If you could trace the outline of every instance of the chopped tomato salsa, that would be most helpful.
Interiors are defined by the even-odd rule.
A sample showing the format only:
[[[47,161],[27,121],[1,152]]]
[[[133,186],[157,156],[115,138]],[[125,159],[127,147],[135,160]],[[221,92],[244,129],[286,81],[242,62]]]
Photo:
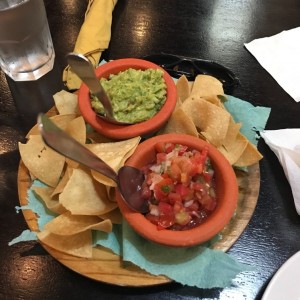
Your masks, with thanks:
[[[146,214],[146,218],[157,226],[157,229],[184,230],[199,226],[214,210],[217,204],[215,189],[214,171],[211,164],[207,148],[202,149],[202,151],[193,150],[183,145],[168,143],[158,143],[155,145],[156,153],[156,161],[150,165],[143,168],[145,179],[142,188],[142,193],[143,197],[149,204],[149,213]]]

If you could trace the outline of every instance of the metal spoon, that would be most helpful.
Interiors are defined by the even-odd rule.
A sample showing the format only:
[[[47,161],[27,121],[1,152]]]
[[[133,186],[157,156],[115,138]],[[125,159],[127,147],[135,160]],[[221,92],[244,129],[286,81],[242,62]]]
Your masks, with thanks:
[[[74,72],[87,86],[90,90],[98,99],[102,104],[106,115],[104,115],[97,113],[97,116],[106,121],[114,124],[121,125],[129,125],[133,123],[122,122],[115,119],[112,106],[110,99],[103,88],[100,82],[95,73],[93,65],[91,63],[84,55],[75,53],[68,53],[67,56],[67,60],[69,65]]]
[[[141,196],[144,177],[143,172],[136,168],[129,166],[123,166],[118,172],[118,174],[109,166],[93,153],[59,128],[44,114],[39,114],[37,123],[42,137],[46,145],[48,146],[57,152],[75,161],[108,177],[117,183],[118,189],[123,199],[131,209],[141,213],[145,213],[149,211],[148,202],[144,200]]]

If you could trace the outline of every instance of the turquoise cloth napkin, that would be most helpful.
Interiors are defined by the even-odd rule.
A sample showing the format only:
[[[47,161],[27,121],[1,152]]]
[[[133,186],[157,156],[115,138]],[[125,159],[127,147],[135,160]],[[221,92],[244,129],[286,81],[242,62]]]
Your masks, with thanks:
[[[16,210],[18,214],[20,210],[27,210],[25,209],[31,210],[39,216],[37,220],[38,224],[38,228],[39,228],[41,232],[44,228],[44,225],[53,219],[56,215],[56,214],[49,210],[45,205],[45,204],[38,200],[35,195],[32,189],[31,188],[34,187],[46,187],[48,186],[38,180],[34,180],[32,185],[28,192],[27,191],[28,204],[24,206],[18,207],[20,206],[16,206]]]
[[[101,245],[110,249],[115,253],[122,256],[123,260],[131,262],[152,274],[157,275],[164,275],[180,283],[201,288],[208,288],[225,287],[229,286],[234,278],[241,272],[254,270],[254,268],[239,262],[223,251],[213,250],[208,247],[215,242],[215,239],[202,245],[186,248],[173,248],[155,244],[141,237],[125,222],[121,225],[115,225],[112,233],[96,232],[93,233],[93,239],[94,245]],[[264,129],[270,113],[270,108],[260,107],[255,107],[249,103],[229,95],[228,99],[225,103],[225,107],[232,115],[235,121],[243,123],[241,131],[253,144],[257,145],[257,136],[256,132]],[[29,189],[28,194],[28,205],[20,207],[16,207],[17,212],[21,209],[30,209],[39,216],[38,221],[39,228],[42,229],[46,223],[55,217],[35,196],[33,192]],[[34,233],[29,233],[27,229],[21,235],[10,242],[9,245],[22,241],[37,239]],[[38,181],[34,181],[34,185],[43,185]]]
[[[124,221],[122,226],[114,226],[114,231],[109,234],[102,232],[94,232],[94,243],[109,248],[116,254],[121,255],[124,261],[129,261],[150,273],[154,275],[165,275],[171,279],[182,284],[202,288],[214,288],[219,287],[223,288],[231,285],[232,280],[240,273],[244,271],[254,271],[253,267],[240,263],[229,255],[219,250],[213,250],[209,248],[218,238],[218,237],[202,245],[198,246],[183,248],[174,248],[156,244],[146,240],[140,236]]]
[[[226,96],[228,100],[224,102],[225,108],[230,112],[235,122],[243,123],[240,130],[242,134],[246,136],[252,144],[257,145],[258,141],[258,137],[256,132],[261,131],[264,129],[270,113],[271,109],[267,107],[258,106],[254,106],[250,103],[232,96]]]

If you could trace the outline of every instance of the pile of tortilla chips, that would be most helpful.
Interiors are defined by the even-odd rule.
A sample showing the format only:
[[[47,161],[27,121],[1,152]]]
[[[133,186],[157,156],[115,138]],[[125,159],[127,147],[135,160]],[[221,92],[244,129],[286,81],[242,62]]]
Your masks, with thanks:
[[[229,112],[225,109],[222,101],[226,101],[222,85],[216,78],[206,75],[198,75],[193,83],[189,82],[184,75],[177,82],[177,92],[178,96],[176,109],[169,120],[166,126],[160,133],[183,133],[198,137],[203,139],[215,146],[228,160],[233,166],[240,167],[246,167],[252,165],[260,160],[262,156],[255,147],[245,136],[240,133],[241,123],[235,123]]]
[[[81,257],[92,257],[92,230],[100,230],[106,232],[111,232],[113,223],[121,223],[121,215],[116,202],[113,191],[116,183],[97,172],[88,169],[69,159],[57,153],[44,144],[36,125],[27,135],[28,140],[26,144],[19,143],[19,150],[23,162],[29,171],[32,179],[37,179],[47,185],[46,187],[31,187],[34,192],[45,204],[48,209],[58,215],[44,226],[38,234],[38,238],[47,245],[63,252]],[[82,116],[77,114],[77,96],[63,91],[54,96],[57,110],[59,114],[50,118],[54,123],[98,156],[117,172],[129,156],[131,156],[140,141],[140,137],[118,142],[107,142],[104,137],[97,135],[93,132],[87,133],[86,126]],[[96,139],[106,141],[98,143]]]
[[[27,134],[27,144],[19,143],[19,149],[23,163],[29,171],[32,179],[37,179],[44,183],[46,187],[31,187],[35,194],[44,202],[46,207],[58,216],[45,225],[38,234],[38,238],[45,244],[64,253],[87,258],[92,257],[92,229],[111,233],[113,223],[121,223],[122,218],[115,199],[114,190],[116,183],[97,172],[86,168],[71,160],[57,153],[45,145],[36,125]],[[255,147],[240,133],[241,124],[234,122],[231,116],[225,109],[221,100],[225,98],[222,85],[216,78],[199,74],[194,83],[189,83],[184,76],[177,81],[178,99],[177,107],[161,133],[184,133],[204,139],[215,146],[222,152],[232,165],[242,167],[254,164],[262,157]],[[118,170],[133,153],[140,141],[140,137],[133,138],[125,141],[112,141],[93,131],[89,132],[83,118],[78,111],[77,95],[62,91],[54,95],[56,109],[58,114],[50,118],[54,123],[102,159],[117,172]]]

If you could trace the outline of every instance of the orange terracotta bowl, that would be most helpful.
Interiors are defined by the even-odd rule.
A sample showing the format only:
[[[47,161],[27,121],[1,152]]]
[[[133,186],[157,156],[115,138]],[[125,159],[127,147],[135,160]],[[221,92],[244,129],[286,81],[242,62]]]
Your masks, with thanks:
[[[126,164],[134,167],[141,168],[155,161],[155,156],[156,152],[153,146],[158,142],[170,142],[185,145],[192,149],[201,150],[206,146],[209,150],[208,154],[211,160],[215,173],[217,204],[215,209],[202,224],[191,229],[180,231],[176,231],[165,229],[161,230],[155,225],[148,221],[143,214],[134,211],[127,206],[117,191],[117,201],[124,218],[137,233],[149,240],[163,245],[181,247],[197,245],[209,240],[219,233],[231,219],[236,209],[238,196],[238,187],[236,177],[232,167],[227,160],[216,148],[204,141],[198,138],[181,134],[166,134],[156,136],[142,142],[137,148],[133,155],[127,160]]]
[[[167,94],[165,103],[157,114],[150,119],[143,122],[131,125],[116,125],[105,121],[96,116],[96,114],[92,108],[90,102],[90,92],[88,88],[85,84],[82,84],[79,90],[78,99],[79,108],[85,121],[93,127],[97,131],[107,137],[117,140],[127,139],[138,136],[147,137],[152,135],[160,129],[167,121],[175,108],[177,95],[175,83],[169,74],[159,66],[145,60],[130,58],[126,58],[124,59],[119,59],[108,62],[98,67],[95,71],[98,78],[108,78],[110,74],[116,74],[129,68],[144,70],[150,68],[163,70],[164,74],[163,76],[167,87]]]

